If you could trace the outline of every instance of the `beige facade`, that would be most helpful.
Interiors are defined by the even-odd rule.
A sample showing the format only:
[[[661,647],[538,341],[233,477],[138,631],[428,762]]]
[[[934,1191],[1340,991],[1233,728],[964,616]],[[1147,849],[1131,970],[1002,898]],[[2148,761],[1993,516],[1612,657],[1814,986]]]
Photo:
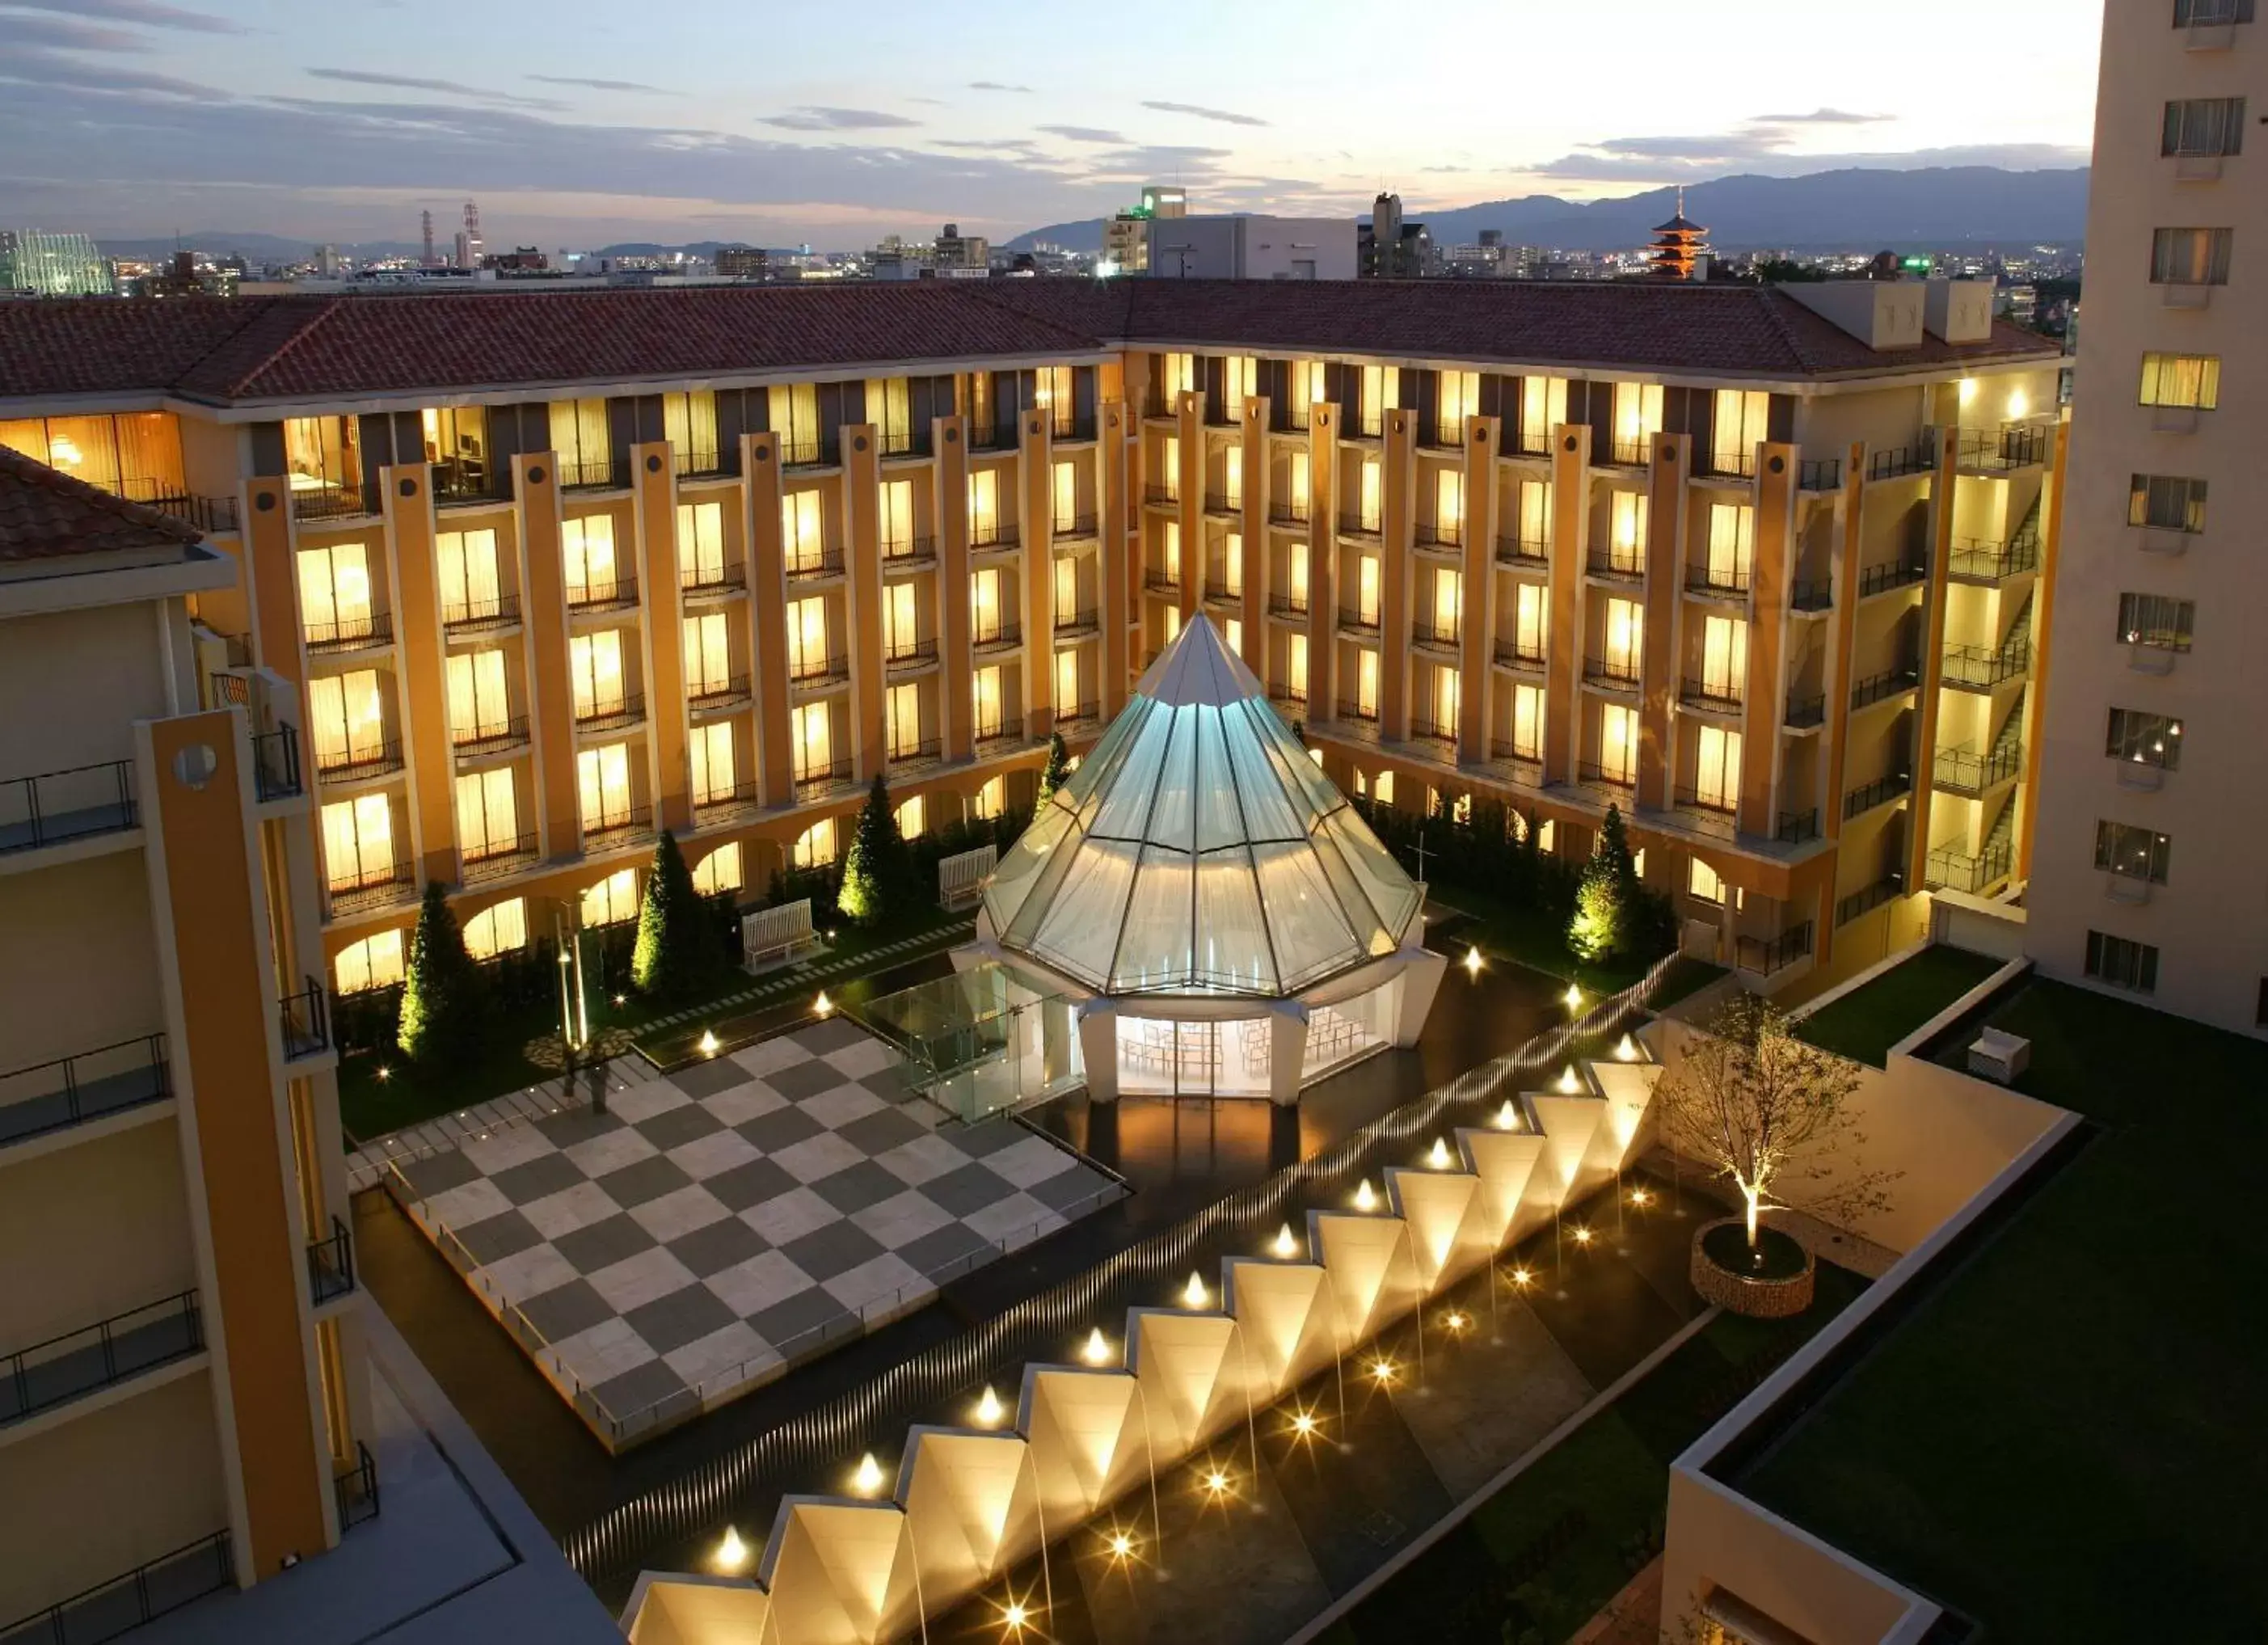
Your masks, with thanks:
[[[2245,296],[2268,225],[2257,154],[2235,151],[2268,97],[2257,24],[2230,5],[2106,10],[2088,245],[2089,256],[2071,435],[2073,478],[2056,605],[2040,814],[2029,890],[2029,951],[2046,973],[2080,984],[2135,992],[2170,1009],[2237,1031],[2258,1032],[2268,1019],[2268,945],[2256,913],[2268,879],[2251,833],[2268,806],[2268,779],[2251,718],[2268,692],[2268,661],[2257,639],[2268,620],[2268,589],[2249,562],[2250,535],[2267,503],[2254,436],[2268,360]]]
[[[152,1592],[259,1581],[334,1545],[360,1509],[365,1400],[332,1052],[320,989],[308,990],[322,963],[309,796],[296,763],[303,720],[296,694],[273,674],[222,668],[196,644],[188,607],[236,585],[232,560],[144,517],[127,527],[143,540],[26,549],[18,513],[0,565],[0,689],[14,711],[0,727],[0,1627],[154,1566]]]

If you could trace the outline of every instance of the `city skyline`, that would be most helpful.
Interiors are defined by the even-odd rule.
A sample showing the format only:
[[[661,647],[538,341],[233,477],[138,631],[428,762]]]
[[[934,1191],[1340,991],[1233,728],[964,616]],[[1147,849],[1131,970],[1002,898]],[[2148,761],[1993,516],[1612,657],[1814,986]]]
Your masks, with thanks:
[[[594,7],[561,7],[533,45],[499,16],[449,14],[415,0],[328,18],[321,38],[267,0],[217,0],[192,10],[147,0],[22,0],[1,5],[0,216],[110,236],[217,228],[341,240],[411,239],[421,209],[448,218],[474,195],[504,237],[544,245],[713,239],[846,248],[951,219],[995,238],[1123,207],[1145,181],[1181,181],[1211,208],[1341,216],[1392,188],[1417,211],[1534,193],[1590,199],[1732,173],[1799,174],[1847,165],[2082,166],[2095,74],[2093,33],[1930,1],[1888,36],[1829,12],[1788,32],[1768,0],[1739,0],[1708,20],[1660,8],[1646,57],[1616,64],[1614,118],[1580,69],[1599,41],[1583,17],[1505,18],[1437,10],[1397,18],[1394,60],[1378,62],[1364,11],[1330,4],[1300,13],[1302,71],[1294,85],[1249,71],[1285,47],[1280,13],[1217,17],[1174,3],[1127,32],[1136,42],[1197,38],[1205,53],[1098,80],[1093,63],[1111,59],[1097,18],[1037,33],[1012,17],[927,15],[889,5],[854,46],[829,17],[688,6],[649,29]],[[1949,31],[2010,69],[1986,108],[1931,67]],[[1424,124],[1349,120],[1363,105],[1430,111]],[[1501,64],[1445,76],[1438,64]]]

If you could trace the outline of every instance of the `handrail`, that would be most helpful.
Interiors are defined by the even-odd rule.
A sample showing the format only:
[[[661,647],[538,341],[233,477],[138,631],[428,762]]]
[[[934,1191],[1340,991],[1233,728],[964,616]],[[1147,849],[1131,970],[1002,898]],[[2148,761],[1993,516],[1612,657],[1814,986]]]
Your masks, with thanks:
[[[287,1060],[316,1055],[329,1048],[326,991],[320,980],[311,975],[305,977],[304,989],[283,997],[279,1001],[282,1041]]]
[[[138,814],[132,779],[133,761],[119,760],[0,780],[0,852],[34,848],[93,835],[126,830],[136,826]],[[59,809],[54,801],[66,801]]]
[[[713,568],[703,568],[696,562],[681,564],[679,579],[681,591],[697,592],[743,586],[745,583],[745,562],[738,557],[727,557]]]
[[[0,1639],[30,1641],[33,1626],[44,1623],[49,1637],[59,1645],[73,1638],[70,1613],[129,1586],[135,1599],[136,1622],[128,1627],[144,1625],[206,1596],[234,1588],[235,1575],[231,1531],[224,1529],[158,1556],[122,1574],[0,1627]],[[210,1585],[194,1587],[170,1580],[164,1585],[162,1599],[153,1598],[152,1574],[163,1568],[186,1564],[191,1558],[210,1553],[213,1560]],[[116,1627],[108,1604],[105,1604],[105,1626]]]
[[[306,1245],[306,1255],[312,1302],[318,1306],[338,1296],[348,1295],[357,1288],[351,1232],[335,1213],[331,1219],[332,1233]]]
[[[635,603],[639,594],[635,574],[625,572],[606,579],[585,579],[579,586],[570,585],[566,591],[567,604],[571,610],[593,609],[611,606]]]
[[[0,1147],[168,1098],[172,1094],[166,1034],[158,1031],[0,1073]],[[116,1071],[89,1074],[98,1060],[125,1051],[139,1051],[139,1058],[121,1058]],[[32,1110],[36,1103],[59,1110],[42,1119]],[[98,1091],[102,1098],[97,1104],[88,1099]],[[7,1095],[12,1089],[28,1095]]]
[[[460,735],[452,728],[452,749],[458,755],[474,755],[517,746],[528,741],[529,723],[527,716],[520,713],[501,720],[477,721]]]
[[[4,1357],[5,1376],[0,1378],[0,1427],[196,1353],[204,1347],[198,1290],[193,1287],[10,1353]]]
[[[303,641],[309,651],[331,651],[367,645],[372,645],[391,644],[394,638],[391,610],[378,610],[358,618],[302,623]]]

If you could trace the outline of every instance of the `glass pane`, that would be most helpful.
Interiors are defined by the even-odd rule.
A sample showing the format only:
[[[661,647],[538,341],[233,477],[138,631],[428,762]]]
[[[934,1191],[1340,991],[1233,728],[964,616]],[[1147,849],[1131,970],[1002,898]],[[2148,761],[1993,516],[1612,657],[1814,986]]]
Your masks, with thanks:
[[[1351,808],[1347,807],[1326,822],[1325,830],[1339,845],[1347,863],[1359,881],[1388,938],[1397,943],[1417,910],[1418,897],[1414,885]]]
[[[1233,708],[1226,712],[1212,709],[1197,710],[1199,734],[1197,745],[1196,785],[1198,849],[1203,852],[1242,843],[1247,837],[1244,819],[1237,798],[1223,735],[1236,711]],[[1247,728],[1238,725],[1233,734],[1241,737]]]
[[[1294,806],[1257,739],[1248,734],[1250,726],[1233,709],[1222,716],[1223,725],[1231,734],[1225,739],[1248,838],[1296,840],[1304,837],[1304,829]]]
[[[1155,800],[1144,833],[1145,839],[1185,852],[1191,848],[1194,837],[1193,812],[1194,749],[1202,710],[1182,706],[1158,716],[1161,720],[1171,718],[1171,737],[1160,768]]]
[[[1013,933],[1026,941],[1043,915],[1056,888],[1078,857],[1083,837],[1068,813],[1051,811],[1026,829],[998,867],[985,894],[985,905],[995,932],[1004,936]]]
[[[1095,834],[1113,837],[1140,838],[1148,818],[1158,773],[1167,743],[1174,715],[1167,712],[1153,712],[1145,717],[1136,741],[1102,794],[1100,809],[1090,826]]]
[[[1128,991],[1187,985],[1191,966],[1192,872],[1189,859],[1153,846],[1146,848],[1129,904],[1110,985],[1115,990]]]
[[[1035,956],[1091,987],[1106,987],[1135,867],[1138,848],[1123,843],[1090,840],[1077,852],[1076,870],[1061,882],[1060,892],[1046,908],[1029,948]]]
[[[1249,853],[1241,847],[1200,858],[1197,870],[1195,980],[1202,986],[1229,992],[1273,992],[1277,984],[1276,961],[1263,918]]]
[[[1370,931],[1358,937],[1349,922],[1315,853],[1303,845],[1263,845],[1255,848],[1259,893],[1265,909],[1282,987],[1289,990],[1352,962],[1368,952]]]

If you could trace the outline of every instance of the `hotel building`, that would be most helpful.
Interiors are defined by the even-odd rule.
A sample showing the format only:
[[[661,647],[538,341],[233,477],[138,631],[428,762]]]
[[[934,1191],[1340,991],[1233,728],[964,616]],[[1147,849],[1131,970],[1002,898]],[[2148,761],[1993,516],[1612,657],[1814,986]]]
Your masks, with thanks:
[[[322,911],[299,693],[268,669],[212,668],[189,610],[238,586],[236,564],[193,530],[10,451],[0,456],[0,1637],[96,1637],[204,1591],[257,1582],[326,1550],[376,1507],[361,1336],[325,992]],[[172,427],[170,416],[122,414],[121,430]]]
[[[2021,876],[2041,581],[2052,559],[2058,477],[2055,346],[1992,319],[1988,285],[1868,282],[1774,288],[1671,284],[999,281],[833,288],[17,305],[0,310],[0,442],[195,523],[236,575],[191,597],[202,655],[273,673],[305,726],[322,968],[342,991],[398,977],[421,884],[451,885],[476,953],[520,946],[555,921],[626,918],[656,829],[675,830],[705,888],[760,889],[777,868],[831,861],[871,776],[886,775],[909,833],[1027,800],[1050,731],[1079,744],[1120,708],[1144,665],[1204,612],[1351,793],[1427,812],[1499,800],[1574,859],[1613,804],[1698,946],[1773,986],[1874,961],[1918,934],[1928,888],[1990,895]]]
[[[2088,231],[2085,317],[2071,437],[2075,461],[2068,539],[2056,591],[2055,679],[2046,713],[2043,809],[2028,907],[2028,949],[2043,971],[2076,983],[2138,992],[2176,1012],[2242,1032],[2268,1026],[2268,952],[2257,911],[2268,883],[2250,830],[2268,809],[2268,771],[2244,722],[2268,697],[2268,659],[2258,651],[2268,601],[2241,544],[2268,505],[2251,440],[2268,356],[2242,301],[2248,262],[2268,240],[2268,210],[2243,135],[2268,100],[2250,0],[2181,0],[2170,7],[2106,9]]]

